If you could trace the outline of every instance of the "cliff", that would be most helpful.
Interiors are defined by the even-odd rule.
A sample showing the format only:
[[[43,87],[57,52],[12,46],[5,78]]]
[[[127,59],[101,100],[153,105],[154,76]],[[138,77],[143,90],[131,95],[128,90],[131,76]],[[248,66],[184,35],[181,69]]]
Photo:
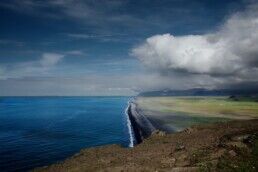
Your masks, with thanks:
[[[149,121],[145,116],[140,113],[138,113],[137,109],[137,105],[133,102],[131,102],[128,109],[128,112],[127,112],[133,128],[135,138],[137,143],[141,143],[142,141],[148,137],[156,130],[155,128]]]
[[[241,121],[233,121],[225,123],[221,123],[197,126],[194,126],[178,133],[162,135],[158,134],[154,134],[144,140],[141,144],[137,145],[133,148],[123,148],[117,145],[104,146],[100,147],[81,150],[79,153],[62,162],[45,167],[36,169],[33,171],[42,172],[66,172],[71,171],[75,172],[88,171],[108,171],[112,172],[121,171],[197,171],[201,170],[206,171],[234,171],[244,169],[247,171],[257,171],[258,167],[258,120],[243,120]]]

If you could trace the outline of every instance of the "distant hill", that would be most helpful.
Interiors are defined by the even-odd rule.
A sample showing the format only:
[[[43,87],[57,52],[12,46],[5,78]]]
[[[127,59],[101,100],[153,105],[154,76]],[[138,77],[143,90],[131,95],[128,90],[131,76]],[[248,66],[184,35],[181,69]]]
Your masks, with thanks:
[[[195,89],[181,90],[167,90],[153,91],[143,92],[138,95],[139,96],[149,97],[162,96],[223,96],[240,95],[245,95],[247,96],[258,95],[258,89],[246,90],[238,90],[226,89],[214,90],[210,90],[202,88],[193,88]]]

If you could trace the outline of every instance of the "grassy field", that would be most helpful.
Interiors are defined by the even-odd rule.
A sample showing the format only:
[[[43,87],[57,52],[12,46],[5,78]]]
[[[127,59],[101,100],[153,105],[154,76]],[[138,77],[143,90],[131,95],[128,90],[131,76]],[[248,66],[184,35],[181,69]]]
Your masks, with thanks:
[[[201,97],[138,97],[136,101],[137,107],[151,122],[157,129],[171,133],[182,130],[185,128],[190,127],[194,125],[211,123],[218,122],[223,122],[233,120],[241,120],[258,118],[258,104],[257,100],[250,98],[246,97],[238,98],[218,97],[210,97],[205,96]]]
[[[217,117],[225,118],[242,119],[247,119],[254,118],[258,117],[258,102],[255,101],[249,98],[241,98],[237,100],[231,99],[227,97],[140,97],[137,99],[137,103],[141,109],[152,111],[160,112],[173,113],[184,113],[193,116]]]

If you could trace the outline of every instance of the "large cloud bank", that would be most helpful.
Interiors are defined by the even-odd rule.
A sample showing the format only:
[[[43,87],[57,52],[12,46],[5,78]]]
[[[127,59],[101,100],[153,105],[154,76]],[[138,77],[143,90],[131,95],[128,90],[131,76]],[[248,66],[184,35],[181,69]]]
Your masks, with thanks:
[[[156,35],[146,39],[144,43],[136,47],[132,50],[132,54],[138,58],[146,67],[156,70],[161,73],[183,73],[193,76],[194,75],[207,75],[214,79],[215,78],[219,78],[221,82],[226,82],[226,78],[231,78],[230,82],[234,81],[243,82],[245,81],[250,82],[257,81],[258,75],[258,6],[254,4],[248,8],[243,12],[237,13],[230,17],[226,21],[216,32],[202,35],[174,36],[170,34]]]

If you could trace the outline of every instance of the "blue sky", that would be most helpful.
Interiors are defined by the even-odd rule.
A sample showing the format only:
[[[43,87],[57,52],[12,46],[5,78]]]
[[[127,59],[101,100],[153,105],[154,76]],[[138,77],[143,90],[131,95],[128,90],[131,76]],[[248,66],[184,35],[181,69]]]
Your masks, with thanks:
[[[134,95],[141,91],[169,88],[176,89],[187,85],[192,87],[208,85],[206,83],[197,85],[189,84],[187,77],[196,78],[193,83],[213,76],[197,76],[190,73],[181,81],[177,81],[176,76],[186,75],[176,71],[168,75],[163,75],[161,71],[154,70],[147,65],[139,53],[132,52],[145,42],[147,38],[157,35],[170,34],[176,37],[181,37],[187,35],[202,35],[217,32],[231,16],[240,11],[244,11],[255,1],[237,0],[154,0],[112,0],[108,1],[100,0],[26,0],[1,0],[0,5],[0,95]]]

